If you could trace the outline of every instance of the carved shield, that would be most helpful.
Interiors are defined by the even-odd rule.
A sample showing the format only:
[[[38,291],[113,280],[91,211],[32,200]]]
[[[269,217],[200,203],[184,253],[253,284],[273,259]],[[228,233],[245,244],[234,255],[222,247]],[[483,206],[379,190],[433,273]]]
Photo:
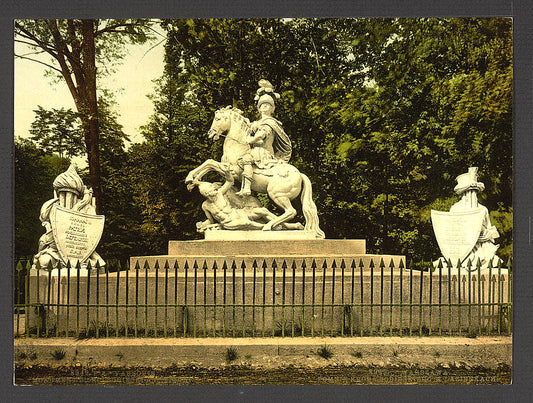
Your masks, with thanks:
[[[105,218],[103,215],[94,215],[77,212],[69,209],[64,208],[56,204],[52,208],[50,215],[53,236],[60,255],[64,262],[71,261],[72,265],[79,260],[81,264],[89,258],[96,248],[103,233]]]
[[[473,209],[475,210],[464,212],[444,212],[431,210],[431,218],[433,227],[436,238],[442,254],[447,259],[451,259],[454,266],[459,258],[462,263],[472,250],[479,238],[484,217],[484,211],[481,209]]]

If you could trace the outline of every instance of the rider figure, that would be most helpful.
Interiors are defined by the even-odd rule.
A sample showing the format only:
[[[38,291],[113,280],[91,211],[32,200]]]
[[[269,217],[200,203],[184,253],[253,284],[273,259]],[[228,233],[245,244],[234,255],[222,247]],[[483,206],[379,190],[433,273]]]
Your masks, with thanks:
[[[272,116],[275,109],[275,99],[280,98],[279,94],[275,93],[272,84],[266,80],[259,80],[259,87],[255,99],[257,102],[257,108],[261,115],[261,119],[252,123],[251,128],[251,132],[246,136],[246,141],[251,147],[250,152],[242,156],[239,162],[243,169],[241,190],[235,194],[242,196],[246,196],[251,194],[251,183],[253,180],[253,165],[260,169],[267,169],[279,163],[285,163],[289,161],[292,150],[292,146],[289,138],[282,127],[282,123]]]

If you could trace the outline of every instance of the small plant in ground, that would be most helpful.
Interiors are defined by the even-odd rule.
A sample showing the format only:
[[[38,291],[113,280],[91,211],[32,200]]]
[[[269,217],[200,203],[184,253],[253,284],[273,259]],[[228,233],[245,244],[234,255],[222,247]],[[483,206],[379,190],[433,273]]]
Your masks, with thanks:
[[[234,361],[238,358],[238,354],[237,349],[233,347],[230,347],[226,349],[225,355],[225,359],[228,364]]]
[[[57,360],[61,360],[65,357],[66,353],[63,349],[56,349],[52,354],[51,352],[52,357]]]
[[[333,355],[332,349],[326,346],[328,345],[325,345],[318,349],[317,354],[321,357],[325,359],[328,359],[332,357]]]
[[[123,353],[122,352],[118,352],[118,353],[114,355],[120,359],[124,358],[123,357]]]
[[[34,352],[30,354],[29,357],[32,361],[33,360],[37,359],[37,354]]]
[[[469,331],[467,335],[468,338],[477,338],[478,334],[478,331],[476,329],[473,329],[469,330]]]
[[[246,354],[245,357],[245,359],[249,359],[248,360],[252,358],[252,355],[250,354]]]
[[[435,357],[437,358],[441,356],[440,352],[436,351],[434,354],[434,358]]]
[[[356,358],[362,358],[363,356],[362,352],[358,351],[355,351],[351,353],[352,356]]]
[[[18,354],[18,358],[22,360],[26,359],[27,358],[28,358],[27,354],[23,352],[22,352]]]
[[[399,353],[397,350],[393,350],[393,355],[394,357],[398,357]]]

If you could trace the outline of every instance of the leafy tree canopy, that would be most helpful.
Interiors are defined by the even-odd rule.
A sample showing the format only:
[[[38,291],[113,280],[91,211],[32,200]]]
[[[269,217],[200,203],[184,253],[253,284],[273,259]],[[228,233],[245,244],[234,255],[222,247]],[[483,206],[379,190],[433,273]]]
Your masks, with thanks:
[[[364,19],[210,19],[162,20],[161,25],[167,34],[164,75],[157,81],[153,100],[156,112],[142,129],[146,141],[116,155],[120,162],[109,168],[106,178],[115,223],[106,241],[110,252],[129,254],[165,253],[168,239],[194,239],[196,221],[202,220],[201,199],[197,192],[188,193],[183,182],[187,173],[208,158],[221,158],[221,142],[211,143],[206,136],[214,111],[229,104],[238,107],[251,119],[259,118],[253,99],[259,79],[267,78],[281,95],[275,113],[293,142],[292,163],[310,177],[323,229],[328,238],[366,238],[369,252],[407,255],[409,259],[435,259],[439,254],[430,220],[430,209],[447,210],[457,199],[453,194],[454,178],[472,166],[479,166],[480,179],[487,187],[480,200],[491,212],[491,218],[500,231],[500,256],[510,257],[512,246],[512,20],[505,18],[466,18]]]

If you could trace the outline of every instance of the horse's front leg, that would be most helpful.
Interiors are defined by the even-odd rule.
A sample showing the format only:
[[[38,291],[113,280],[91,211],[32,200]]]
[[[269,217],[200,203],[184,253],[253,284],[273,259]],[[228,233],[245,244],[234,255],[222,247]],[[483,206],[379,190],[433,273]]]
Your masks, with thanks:
[[[185,180],[185,184],[189,184],[195,181],[198,181],[202,179],[204,175],[213,170],[218,172],[223,175],[224,171],[221,166],[221,164],[217,161],[212,159],[208,159],[198,167],[190,171]]]

